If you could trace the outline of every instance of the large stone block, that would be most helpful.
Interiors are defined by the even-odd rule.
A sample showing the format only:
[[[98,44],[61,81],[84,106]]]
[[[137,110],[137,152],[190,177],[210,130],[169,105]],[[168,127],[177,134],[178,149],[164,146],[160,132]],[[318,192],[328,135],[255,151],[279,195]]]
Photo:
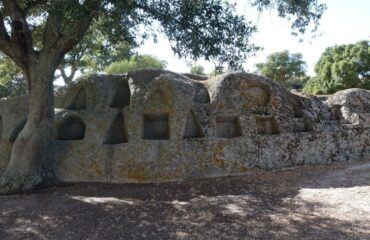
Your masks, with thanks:
[[[269,79],[246,73],[233,73],[211,78],[207,78],[149,69],[116,76],[97,75],[78,80],[69,86],[58,89],[55,94],[56,111],[53,148],[54,152],[53,156],[55,173],[61,181],[69,182],[75,181],[112,182],[116,183],[137,182],[160,182],[244,174],[254,169],[278,169],[306,164],[326,164],[333,161],[370,160],[370,91],[355,89],[345,90],[331,96],[320,97],[294,94]],[[0,100],[0,172],[4,169],[9,159],[13,142],[25,124],[27,117],[27,97]]]

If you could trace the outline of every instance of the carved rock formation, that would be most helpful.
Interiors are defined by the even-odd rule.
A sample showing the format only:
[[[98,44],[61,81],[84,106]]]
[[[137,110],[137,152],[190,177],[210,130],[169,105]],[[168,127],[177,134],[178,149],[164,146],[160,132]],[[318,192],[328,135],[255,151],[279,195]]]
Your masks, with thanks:
[[[160,182],[243,174],[252,169],[277,169],[305,164],[319,164],[357,159],[370,160],[370,92],[358,89],[345,90],[330,96],[320,97],[294,94],[269,79],[246,73],[234,73],[207,79],[165,71],[152,70],[148,69],[117,76],[98,75],[77,81],[65,88],[58,89],[55,95],[56,109],[54,139],[54,168],[57,176],[63,182],[80,181],[93,181],[125,183],[130,182]],[[1,139],[0,146],[0,172],[5,167],[10,156],[12,143],[27,116],[27,97],[0,100]]]

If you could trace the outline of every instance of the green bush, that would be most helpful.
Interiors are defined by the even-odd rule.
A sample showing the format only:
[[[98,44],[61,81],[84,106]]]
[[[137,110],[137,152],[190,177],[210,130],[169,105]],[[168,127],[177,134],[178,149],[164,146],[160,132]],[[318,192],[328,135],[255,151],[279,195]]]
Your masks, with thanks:
[[[192,66],[190,70],[191,75],[192,74],[199,75],[205,75],[204,71],[204,67],[203,67],[199,65],[194,65],[196,66]]]
[[[340,90],[357,87],[360,88],[370,89],[370,78],[369,74],[370,68],[370,41],[361,41],[354,44],[341,45],[327,48],[315,66],[316,77],[307,82],[304,91],[311,94],[331,94]]]
[[[140,56],[136,56],[132,57],[128,60],[124,60],[112,63],[112,64],[105,69],[105,72],[109,74],[120,74],[132,71],[148,68],[160,69],[164,69],[167,65],[167,61],[160,60],[153,56],[149,55],[144,55]]]

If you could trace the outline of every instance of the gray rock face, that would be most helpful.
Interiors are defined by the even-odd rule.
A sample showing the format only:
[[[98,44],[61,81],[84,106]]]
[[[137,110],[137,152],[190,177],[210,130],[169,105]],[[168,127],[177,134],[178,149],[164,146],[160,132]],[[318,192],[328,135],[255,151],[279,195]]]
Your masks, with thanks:
[[[96,75],[76,82],[67,88],[61,88],[55,93],[56,116],[53,147],[55,171],[61,181],[90,181],[123,183],[130,182],[159,182],[245,174],[252,169],[277,169],[306,164],[321,164],[333,161],[362,160],[370,159],[370,91],[351,89],[326,97],[318,97],[293,94],[271,80],[250,74],[242,73],[234,73],[207,79],[165,71],[158,71],[149,69],[118,76]],[[0,170],[4,168],[9,160],[12,144],[23,127],[27,116],[27,97],[0,100],[1,139]]]

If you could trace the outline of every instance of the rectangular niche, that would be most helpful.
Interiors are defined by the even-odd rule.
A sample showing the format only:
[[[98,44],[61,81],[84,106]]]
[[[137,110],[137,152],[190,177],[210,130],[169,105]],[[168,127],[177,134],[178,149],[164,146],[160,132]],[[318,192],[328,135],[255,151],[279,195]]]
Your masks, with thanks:
[[[156,140],[165,139],[169,139],[169,114],[167,113],[156,113],[154,114],[144,114],[144,131],[143,138],[146,139],[152,139]]]
[[[242,136],[242,132],[239,120],[239,117],[235,116],[217,116],[216,119],[216,133],[217,137],[228,138],[234,138]]]
[[[293,132],[309,132],[313,131],[313,127],[311,121],[307,119],[303,118],[294,118],[292,123],[293,125]]]
[[[256,117],[257,132],[258,134],[269,135],[279,134],[280,132],[279,126],[275,118],[271,116],[263,116],[265,117],[259,116],[261,117]]]
[[[184,139],[195,138],[203,138],[204,136],[202,133],[202,132],[201,128],[194,115],[193,111],[190,111],[187,118],[186,122],[184,135]]]
[[[124,118],[122,112],[121,113],[120,111],[111,124],[111,125],[108,131],[105,139],[103,143],[106,144],[116,144],[125,143],[127,142],[125,125]]]
[[[110,106],[110,107],[115,108],[122,108],[130,105],[130,101],[131,95],[129,87],[127,83],[123,82],[121,82],[117,87],[112,99]]]

